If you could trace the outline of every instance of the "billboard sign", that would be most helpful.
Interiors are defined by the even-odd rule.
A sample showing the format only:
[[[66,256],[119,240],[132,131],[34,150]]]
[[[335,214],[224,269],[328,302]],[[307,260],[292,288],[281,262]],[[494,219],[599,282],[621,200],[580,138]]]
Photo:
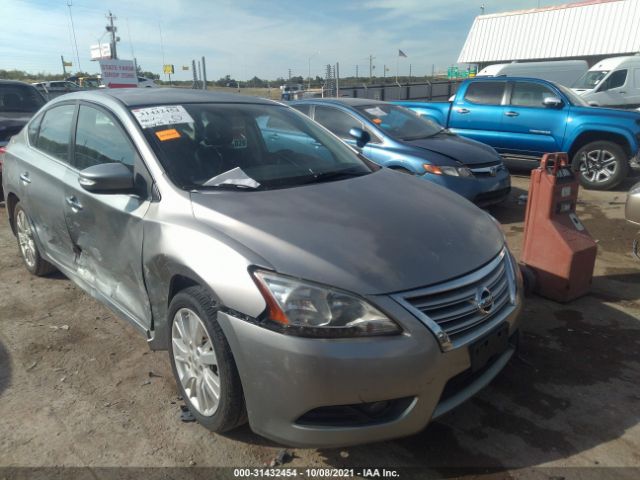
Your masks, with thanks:
[[[135,66],[133,61],[129,60],[100,60],[100,64],[102,77],[102,83],[108,88],[137,88],[138,80]]]
[[[111,47],[109,43],[104,43],[106,44],[101,44],[91,45],[90,50],[91,58],[92,60],[109,59],[111,58]]]

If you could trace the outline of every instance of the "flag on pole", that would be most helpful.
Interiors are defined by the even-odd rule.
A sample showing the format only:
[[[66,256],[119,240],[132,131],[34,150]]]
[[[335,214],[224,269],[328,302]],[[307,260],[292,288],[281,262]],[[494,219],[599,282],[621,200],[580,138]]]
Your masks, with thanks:
[[[401,57],[407,58],[407,56],[403,51],[399,49],[398,52],[398,56]]]

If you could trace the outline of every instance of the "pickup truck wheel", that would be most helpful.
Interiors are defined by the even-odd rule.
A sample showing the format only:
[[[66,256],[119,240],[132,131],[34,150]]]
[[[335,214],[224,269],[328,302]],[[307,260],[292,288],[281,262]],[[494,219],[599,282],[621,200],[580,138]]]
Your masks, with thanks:
[[[37,276],[45,276],[55,271],[55,267],[45,260],[42,257],[35,242],[32,223],[29,218],[21,203],[19,201],[14,208],[14,214],[17,238],[20,251],[25,266],[30,273]]]
[[[602,190],[608,190],[614,188],[626,178],[629,167],[628,159],[623,149],[618,145],[612,142],[604,141],[596,141],[588,144],[582,147],[574,156],[572,162],[572,167],[578,172],[580,184],[587,189]]]
[[[172,368],[180,392],[189,409],[198,422],[209,430],[218,433],[230,430],[246,422],[245,404],[242,387],[233,356],[225,336],[217,320],[217,306],[203,287],[189,287],[176,295],[170,303],[169,316],[171,331],[169,342],[169,349]]]

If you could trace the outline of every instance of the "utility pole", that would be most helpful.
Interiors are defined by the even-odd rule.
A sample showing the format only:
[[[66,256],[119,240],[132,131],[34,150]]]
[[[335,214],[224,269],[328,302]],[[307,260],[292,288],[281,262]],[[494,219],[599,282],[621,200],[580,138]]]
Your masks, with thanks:
[[[288,82],[290,85],[291,81],[291,78],[292,74],[291,69],[288,69]]]
[[[202,56],[202,75],[203,87],[201,87],[205,90],[207,90],[207,82],[206,69],[205,58],[206,57]]]
[[[69,9],[69,12],[72,30],[75,47],[76,57],[78,67],[78,71],[81,71],[81,69],[79,57],[79,52],[78,50],[76,37],[73,19],[71,7],[72,7],[72,0],[68,0],[67,5]]]
[[[386,63],[383,67],[383,83],[386,83],[386,74],[387,70]]]
[[[117,59],[117,51],[116,44],[119,39],[116,35],[117,27],[114,26],[114,21],[118,18],[112,15],[110,10],[109,13],[106,17],[109,21],[109,25],[106,26],[106,30],[111,34],[111,43],[110,41],[111,49],[111,59]]]
[[[373,71],[373,60],[376,58],[372,56],[370,53],[369,58],[369,79],[370,83],[372,83]]]
[[[61,59],[62,63],[63,71],[64,78],[66,79],[67,74],[66,69],[64,58],[61,54]]]
[[[412,71],[412,64],[410,64],[409,73],[409,83],[411,83]]]
[[[359,67],[358,65],[354,66],[356,67],[356,81],[360,80],[359,79]]]

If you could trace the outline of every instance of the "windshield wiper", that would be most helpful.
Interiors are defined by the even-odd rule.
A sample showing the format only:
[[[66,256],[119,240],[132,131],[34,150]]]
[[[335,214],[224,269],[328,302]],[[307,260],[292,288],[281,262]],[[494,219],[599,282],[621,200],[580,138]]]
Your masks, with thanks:
[[[362,176],[371,173],[370,171],[362,171],[359,167],[357,171],[352,168],[347,168],[347,169],[332,171],[316,173],[310,176],[303,177],[303,183],[321,183],[321,182],[337,180]]]

